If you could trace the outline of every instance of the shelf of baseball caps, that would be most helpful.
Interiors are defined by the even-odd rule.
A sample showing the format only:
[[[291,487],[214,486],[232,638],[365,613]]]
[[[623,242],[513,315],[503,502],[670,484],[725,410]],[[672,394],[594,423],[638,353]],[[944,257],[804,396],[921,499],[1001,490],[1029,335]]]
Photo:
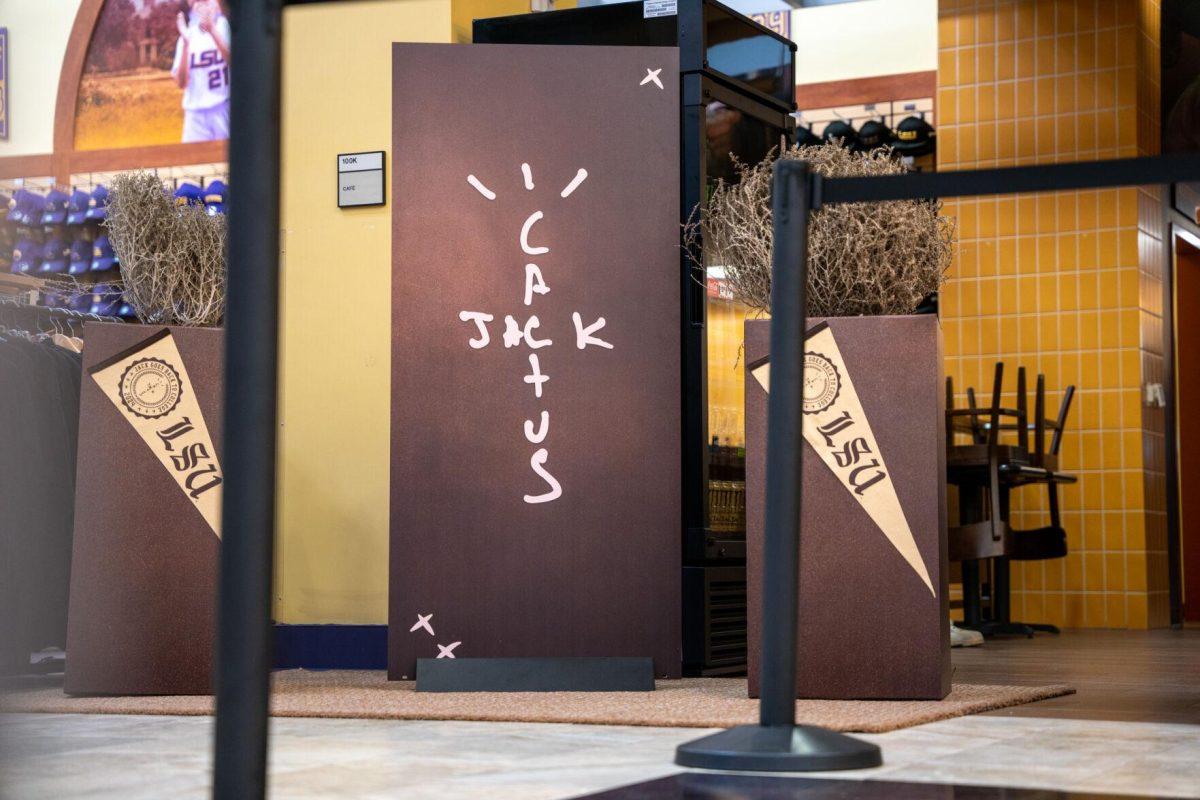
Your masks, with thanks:
[[[868,104],[806,109],[795,112],[798,123],[797,140],[799,144],[814,144],[836,140],[855,150],[868,150],[880,147],[890,147],[913,169],[931,169],[935,162],[936,138],[932,97],[882,101]]]
[[[37,301],[44,306],[132,320],[136,316],[131,304],[124,300],[119,259],[104,229],[110,173],[78,174],[67,189],[56,186],[50,178],[34,178],[0,182],[0,208],[6,208],[0,217],[0,270],[43,279]],[[224,213],[227,194],[224,163],[161,170],[165,191],[172,191],[177,205],[202,205],[209,214]]]

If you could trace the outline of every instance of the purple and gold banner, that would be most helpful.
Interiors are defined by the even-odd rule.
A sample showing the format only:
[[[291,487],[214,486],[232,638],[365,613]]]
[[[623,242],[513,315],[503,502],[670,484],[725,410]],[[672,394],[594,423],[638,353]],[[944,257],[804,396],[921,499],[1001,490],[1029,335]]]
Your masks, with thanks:
[[[8,82],[9,44],[9,36],[7,28],[0,27],[0,139],[9,139],[9,105]]]

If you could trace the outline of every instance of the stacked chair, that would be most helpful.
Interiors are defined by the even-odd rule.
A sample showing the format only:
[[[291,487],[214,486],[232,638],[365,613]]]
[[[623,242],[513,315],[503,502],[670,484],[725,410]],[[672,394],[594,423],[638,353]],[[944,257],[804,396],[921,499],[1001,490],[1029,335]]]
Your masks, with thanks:
[[[1016,408],[1002,406],[1003,362],[995,365],[991,404],[979,408],[973,388],[967,390],[968,408],[955,409],[952,379],[946,381],[947,480],[959,489],[959,524],[949,529],[949,558],[962,564],[964,626],[988,634],[1017,634],[1032,636],[1036,630],[1057,633],[1055,626],[1014,622],[1010,618],[1010,562],[1063,558],[1068,550],[1059,512],[1058,485],[1076,482],[1076,477],[1059,471],[1058,456],[1075,387],[1068,385],[1055,420],[1045,418],[1045,376],[1037,376],[1033,415],[1029,416],[1025,368],[1018,368]],[[1048,518],[1046,526],[1025,530],[1013,529],[1010,524],[1010,499],[1013,489],[1042,486],[1048,495]],[[984,618],[981,573],[986,568],[990,574],[990,615]],[[957,435],[970,437],[967,443],[956,443]]]

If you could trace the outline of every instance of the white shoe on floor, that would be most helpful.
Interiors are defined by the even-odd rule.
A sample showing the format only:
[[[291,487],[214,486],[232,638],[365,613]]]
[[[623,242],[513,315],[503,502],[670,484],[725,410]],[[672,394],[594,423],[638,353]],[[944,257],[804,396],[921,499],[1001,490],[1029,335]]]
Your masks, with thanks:
[[[950,630],[951,647],[972,647],[981,645],[985,642],[982,634],[976,631],[968,629],[960,628],[951,623]]]

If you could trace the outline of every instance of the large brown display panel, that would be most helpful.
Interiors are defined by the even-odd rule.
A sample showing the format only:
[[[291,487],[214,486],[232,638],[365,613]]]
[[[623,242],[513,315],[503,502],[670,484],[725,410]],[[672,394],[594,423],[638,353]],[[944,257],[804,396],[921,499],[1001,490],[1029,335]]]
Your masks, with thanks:
[[[182,392],[194,391],[211,439],[219,454],[221,445],[223,376],[223,332],[219,330],[119,324],[87,323],[81,389],[75,520],[67,646],[68,659],[64,690],[69,693],[132,694],[205,694],[210,692],[219,539],[212,528],[127,418],[88,372],[169,329],[188,378]]]
[[[676,49],[485,45],[395,45],[393,83],[393,345],[389,676],[412,678],[417,657],[651,656],[658,676],[680,675],[680,393],[678,57]],[[505,341],[506,314],[522,329],[534,314],[539,324]],[[481,325],[462,313],[492,314],[485,340]],[[528,265],[536,264],[550,292],[541,293]],[[331,376],[330,392],[354,391]]]
[[[841,356],[839,371],[847,372],[875,439],[872,456],[880,454],[920,557],[916,568],[908,562],[808,441],[804,444],[797,675],[797,697],[843,699],[941,699],[951,690],[948,625],[943,396],[940,326],[935,316],[812,319],[809,334],[827,322]],[[746,374],[747,514],[749,601],[749,683],[751,696],[758,696],[761,644],[762,589],[762,544],[765,504],[765,449],[768,394],[748,369]],[[754,321],[746,324],[745,361],[750,368],[769,354],[769,321]],[[805,353],[820,350],[809,337]],[[849,440],[849,429],[837,440],[840,448]],[[844,402],[847,388],[843,383],[839,402]],[[882,482],[867,491],[886,489]],[[930,584],[917,572],[925,569]],[[806,431],[813,419],[805,415]]]

